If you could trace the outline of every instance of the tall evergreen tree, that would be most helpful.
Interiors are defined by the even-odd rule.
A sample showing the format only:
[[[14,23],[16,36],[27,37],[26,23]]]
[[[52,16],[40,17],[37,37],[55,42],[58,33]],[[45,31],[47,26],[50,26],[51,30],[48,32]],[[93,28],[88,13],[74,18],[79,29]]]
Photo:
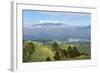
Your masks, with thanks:
[[[73,56],[72,46],[71,48],[70,44],[67,49],[69,59],[70,58],[74,57]]]

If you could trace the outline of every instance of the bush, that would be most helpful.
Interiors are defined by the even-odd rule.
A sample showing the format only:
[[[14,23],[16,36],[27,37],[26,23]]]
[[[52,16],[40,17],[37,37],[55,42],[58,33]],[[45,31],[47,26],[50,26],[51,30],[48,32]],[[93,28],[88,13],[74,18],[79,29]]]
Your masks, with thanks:
[[[47,56],[46,61],[51,61],[50,57],[48,57]]]

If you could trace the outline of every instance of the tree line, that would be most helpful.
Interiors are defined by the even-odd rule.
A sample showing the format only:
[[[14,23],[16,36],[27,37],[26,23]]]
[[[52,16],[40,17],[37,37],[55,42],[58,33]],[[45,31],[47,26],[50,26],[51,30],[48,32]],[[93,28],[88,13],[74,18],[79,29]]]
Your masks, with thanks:
[[[63,60],[67,58],[73,58],[79,56],[80,56],[80,52],[78,51],[77,47],[73,46],[73,47],[69,45],[67,48],[68,49],[61,49],[57,43],[56,41],[53,45],[54,58],[53,56],[54,60]],[[46,60],[49,61],[50,61],[50,58],[48,56]]]

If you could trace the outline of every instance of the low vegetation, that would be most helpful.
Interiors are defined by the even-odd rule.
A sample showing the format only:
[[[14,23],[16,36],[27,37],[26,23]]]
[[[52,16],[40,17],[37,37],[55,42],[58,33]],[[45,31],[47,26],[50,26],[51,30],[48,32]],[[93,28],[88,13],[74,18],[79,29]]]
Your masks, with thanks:
[[[48,61],[53,61],[68,60],[77,60],[90,59],[91,55],[90,52],[91,54],[90,49],[90,43],[85,43],[81,44],[79,43],[75,44],[77,43],[73,43],[67,44],[69,43],[65,44],[67,43],[64,44],[56,42],[48,43],[39,42],[35,41],[23,41],[23,62],[33,62]]]

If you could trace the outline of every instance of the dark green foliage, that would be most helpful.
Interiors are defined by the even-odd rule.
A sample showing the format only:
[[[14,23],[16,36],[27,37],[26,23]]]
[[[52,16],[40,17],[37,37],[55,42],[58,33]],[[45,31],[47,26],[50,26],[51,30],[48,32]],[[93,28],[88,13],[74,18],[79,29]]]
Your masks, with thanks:
[[[23,61],[26,62],[30,60],[31,58],[31,57],[27,51],[28,50],[24,48],[23,51]]]
[[[29,52],[34,51],[35,51],[35,47],[34,49],[35,45],[31,42],[28,42],[25,47],[26,48],[27,48]]]
[[[59,48],[58,44],[57,43],[56,41],[53,45],[53,51],[56,52]]]
[[[59,49],[59,45],[55,42],[53,46],[55,52],[54,59],[57,60],[62,60],[66,58],[73,58],[79,56],[80,56],[80,52],[78,51],[77,47],[73,46],[73,47],[69,45],[67,48],[67,50],[63,49],[63,51],[60,47]]]
[[[51,61],[50,57],[48,57],[47,56],[46,61]]]
[[[53,48],[58,48],[58,45],[56,41],[53,45]]]
[[[68,55],[68,54],[66,50],[64,48],[62,51],[62,55],[63,59],[65,56],[67,59]]]
[[[31,61],[31,56],[35,51],[35,45],[31,42],[27,42],[29,43],[25,43],[23,46],[23,60],[24,62]]]
[[[77,48],[77,47],[74,46],[73,49],[73,57],[76,57],[80,55],[80,53]]]
[[[73,50],[71,46],[68,46],[67,53],[68,51],[68,56],[69,58],[73,57]]]
[[[80,55],[80,53],[77,48],[78,47],[72,46],[74,47],[68,46],[68,57],[71,58],[76,57]]]
[[[54,57],[55,60],[61,60],[62,58],[62,54],[61,49],[57,43],[56,41],[53,45],[53,50],[55,54]]]
[[[56,51],[54,58],[56,60],[61,60],[61,55],[59,51]]]
[[[78,47],[72,46],[74,47],[68,46],[68,57],[71,58],[76,57],[80,55],[80,53],[77,48]]]

